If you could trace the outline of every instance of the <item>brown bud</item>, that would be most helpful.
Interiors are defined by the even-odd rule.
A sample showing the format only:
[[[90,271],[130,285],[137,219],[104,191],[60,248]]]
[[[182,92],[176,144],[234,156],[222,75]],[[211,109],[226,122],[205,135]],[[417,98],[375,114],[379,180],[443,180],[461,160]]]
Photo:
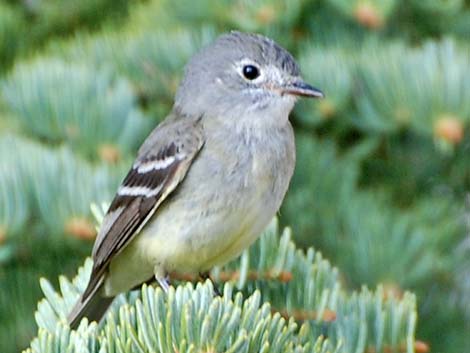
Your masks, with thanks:
[[[325,98],[318,102],[318,108],[320,113],[323,118],[328,119],[333,117],[336,113],[336,105],[330,100],[326,98]]]
[[[291,281],[293,279],[293,275],[292,272],[287,271],[283,271],[279,273],[278,278],[279,281],[285,283]]]
[[[266,5],[261,7],[260,7],[256,14],[256,18],[261,24],[266,25],[272,23],[276,18],[276,12],[273,6]]]
[[[6,226],[4,226],[0,225],[0,246],[5,243],[7,234]]]
[[[401,125],[405,126],[408,125],[412,118],[412,113],[408,108],[403,106],[400,106],[395,109],[394,113],[394,117],[397,122]]]
[[[315,311],[311,311],[299,309],[292,309],[288,310],[284,309],[279,311],[274,308],[272,310],[273,313],[278,312],[283,318],[288,319],[292,316],[296,321],[315,320],[320,320],[324,322],[331,322],[335,321],[337,316],[336,312],[327,308],[323,310],[322,318],[319,317],[319,313]]]
[[[415,340],[414,347],[415,353],[426,353],[430,351],[430,349],[429,345],[425,342],[417,340],[416,342]]]
[[[464,134],[464,128],[463,124],[457,117],[450,114],[446,114],[441,116],[434,124],[434,133],[435,137],[451,144],[457,144],[463,140]]]
[[[382,27],[384,23],[383,17],[379,12],[377,8],[375,8],[372,4],[365,2],[359,3],[354,11],[354,16],[358,23],[367,28],[374,29],[378,29]]]
[[[86,240],[91,240],[95,239],[96,235],[96,231],[94,225],[90,221],[85,218],[73,217],[66,222],[65,227],[65,232],[79,239]]]
[[[80,132],[79,127],[74,124],[69,124],[65,126],[65,132],[68,138],[71,139],[76,139],[80,134]]]
[[[106,162],[111,163],[117,163],[121,158],[121,154],[119,149],[115,145],[109,144],[101,144],[98,149],[98,153],[101,159]]]
[[[385,282],[383,285],[384,294],[384,298],[385,300],[390,299],[402,299],[404,294],[403,290],[397,283],[391,282]]]

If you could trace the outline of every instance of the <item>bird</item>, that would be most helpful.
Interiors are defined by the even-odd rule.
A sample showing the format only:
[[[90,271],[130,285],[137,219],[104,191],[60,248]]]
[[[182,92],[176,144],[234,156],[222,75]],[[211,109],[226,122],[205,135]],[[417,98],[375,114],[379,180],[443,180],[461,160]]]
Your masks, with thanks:
[[[169,289],[169,273],[204,273],[237,257],[256,240],[280,208],[295,167],[295,145],[294,134],[289,115],[299,97],[322,98],[324,93],[303,81],[298,65],[292,55],[273,40],[260,34],[232,31],[221,35],[193,56],[186,66],[170,113],[148,136],[138,151],[135,161],[119,187],[103,220],[92,250],[93,265],[88,285],[67,317],[70,328],[77,328],[84,316],[90,321],[100,321],[116,295],[130,290],[152,279],[156,280],[165,292]]]

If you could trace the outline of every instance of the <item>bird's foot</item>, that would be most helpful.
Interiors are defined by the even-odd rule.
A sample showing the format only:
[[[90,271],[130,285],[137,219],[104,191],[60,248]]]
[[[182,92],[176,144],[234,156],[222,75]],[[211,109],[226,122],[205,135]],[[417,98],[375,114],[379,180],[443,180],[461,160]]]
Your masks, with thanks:
[[[199,273],[199,275],[200,279],[204,281],[208,279],[212,282],[214,292],[214,296],[222,297],[223,295],[220,291],[217,284],[213,281],[210,275],[210,273],[208,270],[207,272]]]
[[[169,276],[167,275],[164,277],[156,277],[156,279],[159,285],[165,293],[168,293],[170,285],[170,283]]]

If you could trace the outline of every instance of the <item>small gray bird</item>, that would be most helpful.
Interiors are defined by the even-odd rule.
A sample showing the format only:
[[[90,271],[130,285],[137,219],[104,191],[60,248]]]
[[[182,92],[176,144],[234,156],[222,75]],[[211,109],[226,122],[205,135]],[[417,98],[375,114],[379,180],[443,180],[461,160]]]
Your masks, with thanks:
[[[164,290],[168,289],[168,273],[203,273],[236,257],[246,248],[254,242],[278,210],[287,190],[295,166],[295,148],[293,130],[288,117],[298,97],[323,97],[322,92],[304,82],[300,76],[299,68],[291,54],[270,39],[260,35],[233,32],[221,36],[191,59],[177,92],[173,109],[163,122],[156,127],[140,148],[137,158],[118,190],[104,219],[92,252],[94,263],[88,286],[69,316],[70,327],[76,328],[83,317],[99,321],[116,295],[155,278]]]

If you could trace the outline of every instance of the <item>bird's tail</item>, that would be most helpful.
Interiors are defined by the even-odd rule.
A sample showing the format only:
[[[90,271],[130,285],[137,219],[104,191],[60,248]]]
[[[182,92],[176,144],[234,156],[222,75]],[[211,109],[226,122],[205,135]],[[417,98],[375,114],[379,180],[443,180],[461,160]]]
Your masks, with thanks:
[[[101,288],[101,285],[99,285],[90,293],[85,292],[79,299],[72,310],[68,317],[68,321],[71,329],[76,329],[79,325],[83,317],[88,317],[89,322],[94,321],[99,322],[104,315],[111,304],[114,298],[115,297],[102,297],[99,292]]]

